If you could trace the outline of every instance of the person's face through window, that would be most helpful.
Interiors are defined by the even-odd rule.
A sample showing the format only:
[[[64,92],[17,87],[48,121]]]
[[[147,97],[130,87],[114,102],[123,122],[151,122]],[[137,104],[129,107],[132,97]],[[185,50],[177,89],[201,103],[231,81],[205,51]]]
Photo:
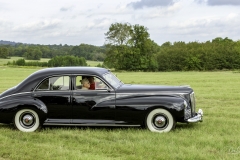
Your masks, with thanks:
[[[90,84],[87,80],[86,82],[84,82],[83,86],[87,88],[90,88]]]

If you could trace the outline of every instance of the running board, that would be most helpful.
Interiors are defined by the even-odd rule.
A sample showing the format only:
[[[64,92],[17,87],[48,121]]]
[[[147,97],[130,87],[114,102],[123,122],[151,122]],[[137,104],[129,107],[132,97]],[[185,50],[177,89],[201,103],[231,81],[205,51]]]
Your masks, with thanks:
[[[139,127],[142,125],[130,125],[116,124],[67,124],[53,123],[43,123],[43,125],[46,125],[50,126],[48,125],[55,126],[102,126],[117,127]]]

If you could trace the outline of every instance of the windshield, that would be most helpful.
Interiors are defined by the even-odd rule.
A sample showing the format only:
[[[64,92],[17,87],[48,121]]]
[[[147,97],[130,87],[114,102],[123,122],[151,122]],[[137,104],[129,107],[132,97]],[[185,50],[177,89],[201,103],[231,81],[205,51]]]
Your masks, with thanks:
[[[114,88],[118,88],[121,84],[123,84],[115,75],[110,72],[107,73],[103,75],[103,76],[107,82],[111,84]]]

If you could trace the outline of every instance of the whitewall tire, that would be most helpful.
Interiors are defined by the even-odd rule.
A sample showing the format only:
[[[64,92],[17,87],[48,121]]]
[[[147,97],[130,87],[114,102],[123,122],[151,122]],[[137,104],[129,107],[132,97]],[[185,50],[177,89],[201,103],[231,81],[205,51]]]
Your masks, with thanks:
[[[175,125],[176,123],[174,118],[170,112],[164,109],[153,109],[148,115],[146,119],[146,125],[149,130],[153,132],[157,132],[161,133],[164,132],[168,132],[175,128]]]
[[[38,114],[34,111],[30,109],[21,109],[23,110],[19,110],[16,114],[14,120],[14,124],[17,129],[24,132],[33,132],[37,130],[39,127],[40,129],[40,123]]]

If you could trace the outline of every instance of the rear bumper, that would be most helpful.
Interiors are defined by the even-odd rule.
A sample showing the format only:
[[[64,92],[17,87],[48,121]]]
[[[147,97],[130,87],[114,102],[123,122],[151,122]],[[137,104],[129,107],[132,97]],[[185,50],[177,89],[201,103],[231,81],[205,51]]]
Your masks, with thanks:
[[[202,122],[203,120],[203,113],[202,109],[199,109],[195,116],[191,118],[187,119],[187,122],[191,123]]]

